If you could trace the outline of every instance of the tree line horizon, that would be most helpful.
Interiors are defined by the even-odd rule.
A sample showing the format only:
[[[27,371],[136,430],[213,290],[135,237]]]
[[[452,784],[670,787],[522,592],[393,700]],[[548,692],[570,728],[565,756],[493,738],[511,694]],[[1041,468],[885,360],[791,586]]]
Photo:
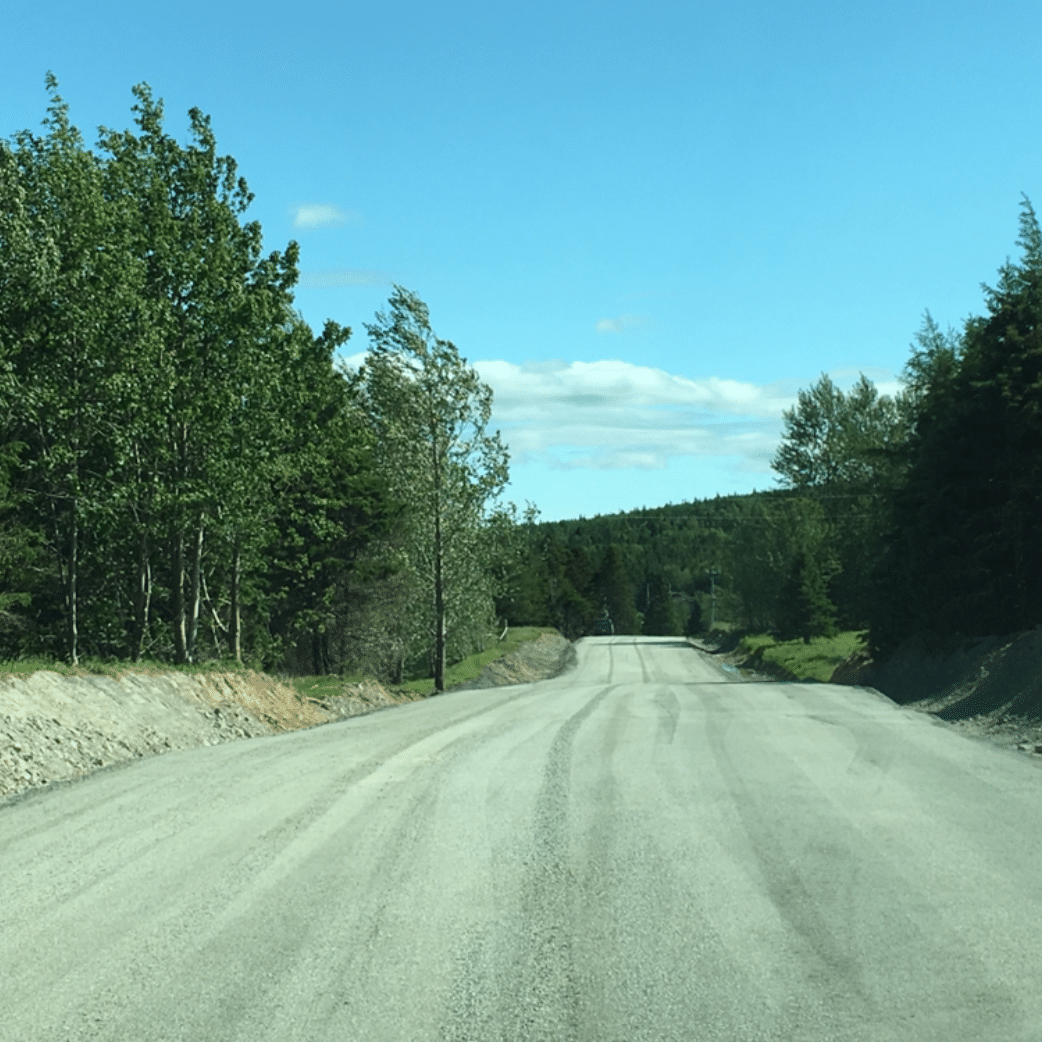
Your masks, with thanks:
[[[943,332],[927,309],[901,376],[903,388],[893,396],[881,395],[865,375],[845,394],[825,374],[784,413],[783,437],[771,462],[780,488],[531,526],[529,558],[514,610],[528,622],[557,624],[567,636],[588,632],[605,603],[616,618],[616,632],[681,634],[705,631],[710,585],[716,585],[717,615],[740,629],[805,640],[846,630],[864,631],[867,650],[880,661],[908,640],[937,652],[979,637],[1019,632],[1042,624],[1042,235],[1031,201],[1023,196],[1019,221],[1020,258],[1000,265],[996,286],[982,285],[986,310]]]

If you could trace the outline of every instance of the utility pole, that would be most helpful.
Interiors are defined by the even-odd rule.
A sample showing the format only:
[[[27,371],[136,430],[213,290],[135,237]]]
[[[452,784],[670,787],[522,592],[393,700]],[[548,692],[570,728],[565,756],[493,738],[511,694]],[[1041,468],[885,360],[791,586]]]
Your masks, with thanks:
[[[711,581],[710,619],[710,633],[715,627],[715,577],[720,574],[715,566],[707,570]]]

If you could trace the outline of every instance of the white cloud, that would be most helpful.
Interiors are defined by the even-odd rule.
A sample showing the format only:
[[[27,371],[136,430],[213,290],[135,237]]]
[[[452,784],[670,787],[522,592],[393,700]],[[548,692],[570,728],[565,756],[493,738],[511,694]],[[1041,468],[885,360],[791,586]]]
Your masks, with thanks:
[[[546,362],[520,366],[506,361],[484,361],[473,364],[494,393],[494,422],[501,428],[515,463],[540,462],[562,469],[663,469],[672,457],[739,457],[743,469],[767,470],[781,431],[781,413],[795,402],[796,383],[760,385],[712,377],[697,380],[626,362],[605,360],[594,362]]]
[[[596,331],[603,333],[612,333],[617,334],[625,332],[630,329],[637,328],[648,325],[648,320],[642,316],[630,314],[625,314],[612,318],[601,318],[596,323]]]
[[[305,288],[316,288],[320,289],[350,286],[360,286],[391,285],[394,277],[388,272],[360,269],[338,269],[329,271],[301,273],[300,285]]]
[[[343,211],[334,205],[324,204],[308,204],[296,207],[294,218],[294,227],[305,229],[340,225],[358,216],[354,211]]]
[[[493,392],[493,426],[500,429],[514,465],[534,464],[579,474],[601,471],[661,472],[673,462],[696,461],[707,467],[764,476],[763,487],[771,485],[775,474],[769,466],[783,431],[783,412],[796,404],[798,390],[814,381],[790,379],[763,385],[713,376],[695,379],[619,360],[581,361],[547,360],[522,364],[495,359],[471,363]],[[362,364],[366,354],[357,353],[344,360],[354,369]],[[889,375],[880,371],[874,380],[882,393]]]

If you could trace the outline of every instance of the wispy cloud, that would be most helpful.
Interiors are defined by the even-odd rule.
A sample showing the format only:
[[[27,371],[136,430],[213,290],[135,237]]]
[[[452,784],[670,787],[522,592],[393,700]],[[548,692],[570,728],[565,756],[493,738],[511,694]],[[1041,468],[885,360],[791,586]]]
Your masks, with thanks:
[[[294,218],[294,227],[304,229],[310,229],[340,225],[359,216],[353,211],[343,211],[334,205],[324,204],[307,204],[296,207]]]
[[[613,318],[601,318],[596,323],[596,331],[603,333],[620,334],[632,329],[649,325],[648,319],[642,316],[631,314],[624,314]]]
[[[300,282],[301,287],[321,289],[340,287],[390,285],[394,280],[393,275],[387,272],[363,269],[337,269],[326,271],[301,273]]]

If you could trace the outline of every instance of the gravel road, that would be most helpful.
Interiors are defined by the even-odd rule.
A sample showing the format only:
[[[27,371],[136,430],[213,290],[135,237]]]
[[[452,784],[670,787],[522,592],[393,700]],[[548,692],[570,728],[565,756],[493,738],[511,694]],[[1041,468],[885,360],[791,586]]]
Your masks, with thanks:
[[[1042,1035],[1042,949],[1037,938],[1042,902],[1042,763],[968,738],[925,714],[900,708],[871,690],[821,684],[736,683],[707,657],[680,640],[618,637],[583,639],[572,671],[538,684],[450,693],[385,712],[257,740],[175,751],[0,806],[0,1038],[5,1042],[428,1042],[1038,1042]]]

